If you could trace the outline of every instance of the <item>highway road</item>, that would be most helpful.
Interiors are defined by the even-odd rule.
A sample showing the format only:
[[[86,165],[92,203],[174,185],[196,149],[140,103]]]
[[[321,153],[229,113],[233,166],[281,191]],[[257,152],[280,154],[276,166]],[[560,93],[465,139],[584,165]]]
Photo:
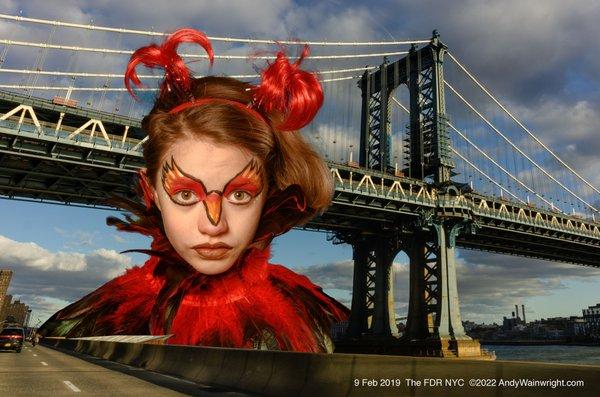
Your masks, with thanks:
[[[255,394],[247,394],[219,389],[170,376],[93,357],[71,352],[67,353],[44,346],[38,345],[34,347],[27,343],[20,353],[0,351],[0,396],[84,396],[124,396],[165,397],[178,396],[243,397],[247,396],[259,397]]]

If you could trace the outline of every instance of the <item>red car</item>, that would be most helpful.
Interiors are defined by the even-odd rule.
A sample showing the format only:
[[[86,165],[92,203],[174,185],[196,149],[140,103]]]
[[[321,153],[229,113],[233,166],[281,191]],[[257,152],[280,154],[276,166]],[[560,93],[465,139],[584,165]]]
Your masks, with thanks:
[[[24,329],[19,327],[8,327],[0,331],[0,350],[14,350],[18,353],[20,353],[24,342],[25,336]]]

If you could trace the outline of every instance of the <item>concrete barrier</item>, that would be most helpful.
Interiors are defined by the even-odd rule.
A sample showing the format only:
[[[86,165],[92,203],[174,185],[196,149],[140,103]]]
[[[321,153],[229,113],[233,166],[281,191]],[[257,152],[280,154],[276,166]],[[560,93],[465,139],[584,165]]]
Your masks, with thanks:
[[[600,366],[570,365],[527,362],[488,361],[349,354],[320,354],[166,345],[80,340],[47,340],[45,345],[78,352],[179,377],[204,384],[256,393],[267,396],[306,396],[310,397],[329,396],[367,396],[371,397],[388,396],[506,396],[600,396]],[[508,382],[521,379],[538,381],[555,380],[560,382],[544,386],[534,386],[507,384],[500,386],[501,381]],[[559,384],[571,380],[584,382],[583,386],[569,386]],[[416,381],[411,384],[408,379]]]

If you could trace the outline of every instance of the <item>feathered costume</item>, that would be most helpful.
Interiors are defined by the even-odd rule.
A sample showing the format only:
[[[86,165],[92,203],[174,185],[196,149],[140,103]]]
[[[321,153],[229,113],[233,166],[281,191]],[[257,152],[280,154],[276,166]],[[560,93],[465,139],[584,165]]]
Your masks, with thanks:
[[[270,241],[316,212],[308,206],[299,185],[292,185],[283,190],[274,190],[268,195],[254,240],[228,271],[217,275],[205,275],[198,272],[179,256],[166,237],[160,212],[152,199],[145,177],[141,174],[138,194],[144,202],[117,197],[111,203],[130,212],[125,221],[112,217],[106,222],[122,231],[137,232],[152,237],[151,250],[136,250],[152,256],[142,267],[135,267],[55,314],[40,328],[39,333],[45,336],[78,337],[112,335],[173,335],[166,343],[246,348],[260,347],[309,352],[324,352],[329,350],[329,332],[333,322],[346,320],[350,311],[307,279],[282,266],[268,263]],[[209,40],[202,32],[186,28],[173,32],[161,46],[154,44],[135,50],[125,72],[125,85],[132,94],[130,82],[141,85],[135,69],[139,63],[152,68],[165,68],[165,77],[159,97],[180,97],[170,114],[209,102],[228,104],[252,117],[269,123],[267,114],[280,113],[285,114],[284,121],[277,126],[277,133],[299,129],[311,121],[323,102],[323,94],[316,75],[300,70],[300,61],[309,54],[307,45],[297,61],[291,65],[282,51],[263,73],[261,85],[253,88],[253,101],[248,104],[221,98],[194,98],[190,91],[191,74],[175,49],[183,42],[197,43],[205,49],[212,65],[213,53]]]
[[[135,267],[55,314],[40,328],[39,333],[45,336],[79,337],[107,335],[159,335],[174,334],[166,343],[179,344],[247,348],[257,348],[261,345],[274,349],[310,352],[328,352],[329,334],[332,323],[348,319],[348,309],[327,295],[307,278],[282,266],[268,263],[270,252],[269,245],[273,237],[289,230],[307,212],[300,189],[293,185],[273,195],[266,202],[255,240],[229,271],[216,275],[205,275],[196,271],[175,252],[165,235],[160,214],[148,195],[144,196],[145,204],[122,198],[112,202],[132,212],[137,217],[127,216],[125,221],[110,216],[106,222],[124,231],[137,232],[153,237],[152,250],[133,250],[150,254],[151,258],[141,267]]]

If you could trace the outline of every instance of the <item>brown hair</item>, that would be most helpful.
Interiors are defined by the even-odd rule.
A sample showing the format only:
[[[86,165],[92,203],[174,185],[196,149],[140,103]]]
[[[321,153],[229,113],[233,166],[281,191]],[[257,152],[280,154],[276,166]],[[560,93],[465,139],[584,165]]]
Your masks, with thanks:
[[[278,131],[271,126],[278,123],[277,116],[262,114],[263,121],[227,103],[208,103],[198,106],[194,106],[173,114],[168,113],[170,109],[189,99],[171,92],[163,92],[158,97],[151,112],[142,120],[142,127],[150,135],[143,147],[143,153],[147,168],[147,176],[154,186],[166,152],[173,143],[182,138],[203,138],[212,140],[215,144],[234,145],[252,153],[262,160],[267,175],[270,192],[283,189],[296,183],[303,190],[307,206],[312,209],[301,222],[305,222],[316,212],[322,212],[330,205],[333,191],[332,177],[320,155],[306,142],[298,131]],[[189,92],[195,99],[207,98],[220,98],[238,102],[245,105],[252,102],[251,85],[232,78],[211,76],[192,80]]]

